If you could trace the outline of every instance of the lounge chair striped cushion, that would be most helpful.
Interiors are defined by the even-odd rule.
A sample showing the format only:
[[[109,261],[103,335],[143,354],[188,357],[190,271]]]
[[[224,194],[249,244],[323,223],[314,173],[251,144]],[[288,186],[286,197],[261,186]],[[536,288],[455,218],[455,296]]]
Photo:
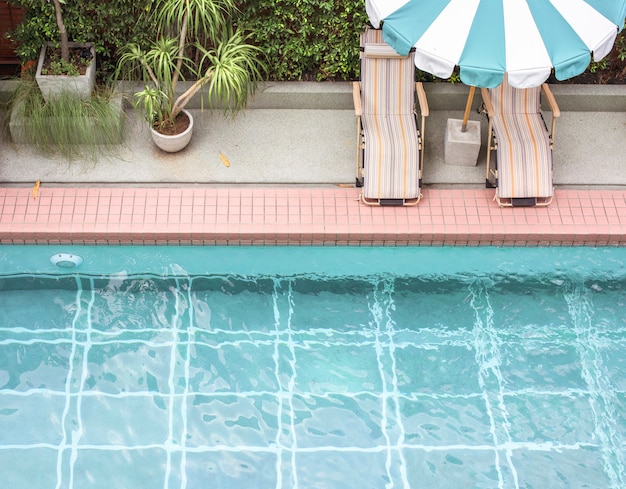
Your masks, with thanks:
[[[525,89],[516,89],[507,84],[506,77],[499,87],[489,90],[495,113],[492,119],[497,142],[498,194],[499,198],[526,198],[530,197],[545,198],[553,196],[552,165],[552,158],[549,135],[540,111],[540,87]]]
[[[367,29],[362,37],[363,53],[361,69],[362,102],[363,106],[362,121],[365,140],[364,175],[363,197],[367,199],[414,199],[419,197],[419,145],[417,127],[414,111],[414,80],[415,68],[412,54],[407,57],[400,57],[383,41],[381,31],[371,29]]]

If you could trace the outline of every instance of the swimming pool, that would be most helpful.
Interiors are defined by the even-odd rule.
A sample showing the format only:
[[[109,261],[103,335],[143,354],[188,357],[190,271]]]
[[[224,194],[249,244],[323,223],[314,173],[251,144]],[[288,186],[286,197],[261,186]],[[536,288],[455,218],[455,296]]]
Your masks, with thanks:
[[[553,248],[323,248],[47,247],[9,246],[0,248],[0,468],[6,487],[13,488],[343,488],[625,488],[626,406],[626,249]],[[83,259],[79,266],[53,259],[64,252]]]

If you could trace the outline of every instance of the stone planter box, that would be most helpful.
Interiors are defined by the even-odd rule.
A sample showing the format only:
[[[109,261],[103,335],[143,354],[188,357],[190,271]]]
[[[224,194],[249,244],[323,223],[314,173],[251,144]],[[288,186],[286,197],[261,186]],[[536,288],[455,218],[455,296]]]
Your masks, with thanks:
[[[321,110],[352,109],[352,88],[348,82],[267,82],[259,85],[259,91],[249,102],[248,109],[310,109]],[[597,85],[559,84],[550,86],[562,111],[585,112],[626,112],[626,85]],[[467,101],[468,87],[460,84],[441,83],[424,83],[431,111],[444,110],[463,110]],[[0,80],[0,104],[7,103],[18,82],[14,80]],[[116,92],[121,93],[130,98],[137,91],[144,87],[126,82],[119,82],[116,86]],[[202,106],[200,98],[196,95],[187,107],[189,109],[198,109]],[[476,92],[475,105],[481,102],[480,91]],[[181,90],[185,88],[188,82],[180,82]]]
[[[562,111],[581,112],[626,112],[626,84],[620,85],[595,85],[573,84],[552,84],[550,87]],[[467,101],[469,87],[462,84],[452,84],[451,83],[424,83],[429,105],[431,111],[440,111],[463,110]],[[476,90],[473,107],[478,108],[482,102],[480,90]]]
[[[64,92],[69,92],[74,94],[83,99],[87,99],[91,96],[95,83],[96,70],[95,55],[95,50],[93,44],[89,43],[76,43],[72,42],[68,44],[70,48],[86,48],[90,49],[91,55],[91,62],[87,68],[85,75],[72,76],[62,75],[45,75],[41,73],[46,55],[47,50],[51,43],[46,43],[41,50],[36,72],[35,78],[45,100],[47,101],[51,98],[59,95]]]

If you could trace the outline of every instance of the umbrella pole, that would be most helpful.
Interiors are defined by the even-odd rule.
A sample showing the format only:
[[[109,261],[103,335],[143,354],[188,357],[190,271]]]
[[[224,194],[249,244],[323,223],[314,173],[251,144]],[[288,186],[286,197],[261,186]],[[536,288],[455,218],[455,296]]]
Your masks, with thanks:
[[[470,89],[466,106],[463,120],[461,130],[464,134],[467,130],[467,126],[472,105],[475,91],[475,86],[470,86]]]

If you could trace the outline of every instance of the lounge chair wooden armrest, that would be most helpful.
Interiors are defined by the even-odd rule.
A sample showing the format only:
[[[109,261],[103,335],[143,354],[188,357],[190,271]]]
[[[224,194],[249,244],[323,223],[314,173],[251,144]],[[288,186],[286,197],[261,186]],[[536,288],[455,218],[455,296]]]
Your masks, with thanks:
[[[429,116],[429,108],[427,99],[426,94],[424,90],[422,82],[415,82],[415,88],[417,95],[421,114],[424,118]]]
[[[554,118],[560,117],[560,109],[554,96],[548,84],[544,83],[542,86],[542,90],[545,96],[551,111]]]
[[[560,115],[560,109],[554,96],[548,84],[544,83],[541,87],[549,106],[552,113],[552,118],[550,132],[550,138],[551,148],[554,143],[555,138],[556,120]]]
[[[360,82],[352,82],[353,94],[353,101],[356,115],[361,117],[362,113],[361,90],[361,86]]]
[[[493,105],[489,94],[489,90],[486,88],[481,88],[481,94],[485,108],[489,117],[492,117],[495,113]]]

